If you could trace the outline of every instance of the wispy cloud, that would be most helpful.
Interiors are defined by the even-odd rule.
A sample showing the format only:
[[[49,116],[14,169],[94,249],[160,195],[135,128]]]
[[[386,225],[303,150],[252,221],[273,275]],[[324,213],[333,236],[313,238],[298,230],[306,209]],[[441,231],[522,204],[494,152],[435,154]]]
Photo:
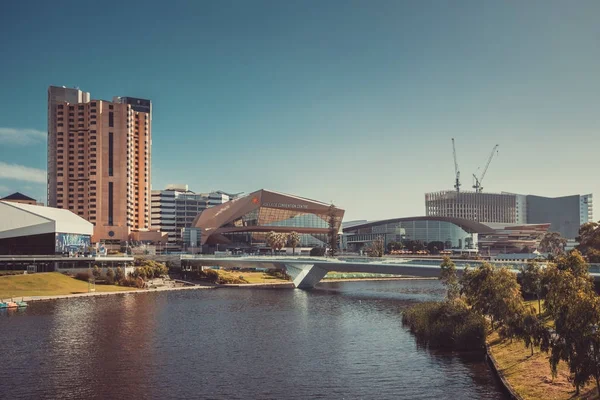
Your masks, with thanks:
[[[45,132],[34,129],[24,129],[16,128],[0,127],[0,144],[26,145],[30,145],[44,142],[47,138],[47,133]]]
[[[8,179],[38,183],[46,183],[47,179],[46,172],[45,170],[38,169],[16,164],[10,164],[0,161],[0,179]]]

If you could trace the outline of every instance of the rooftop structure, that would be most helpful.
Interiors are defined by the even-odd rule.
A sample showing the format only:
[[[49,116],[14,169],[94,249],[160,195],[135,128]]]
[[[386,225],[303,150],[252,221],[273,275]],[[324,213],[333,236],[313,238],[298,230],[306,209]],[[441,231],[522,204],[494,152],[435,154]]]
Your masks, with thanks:
[[[38,202],[34,199],[19,192],[16,192],[3,198],[0,198],[0,201],[5,201],[17,203],[36,205],[42,205],[44,204]]]

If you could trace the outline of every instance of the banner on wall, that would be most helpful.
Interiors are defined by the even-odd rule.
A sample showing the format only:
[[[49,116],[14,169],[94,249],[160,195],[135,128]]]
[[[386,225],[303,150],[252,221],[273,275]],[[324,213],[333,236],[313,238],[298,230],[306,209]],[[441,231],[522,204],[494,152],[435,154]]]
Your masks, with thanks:
[[[80,252],[85,252],[91,243],[91,239],[89,235],[72,234],[62,233],[57,233],[56,238],[55,253]]]

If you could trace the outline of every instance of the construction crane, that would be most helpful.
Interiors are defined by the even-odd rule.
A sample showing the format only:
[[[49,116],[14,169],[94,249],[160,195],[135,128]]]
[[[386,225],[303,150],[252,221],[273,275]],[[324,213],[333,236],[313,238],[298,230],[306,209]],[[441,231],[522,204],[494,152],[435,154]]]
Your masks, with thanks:
[[[454,187],[458,193],[459,191],[460,193],[460,185],[461,187],[460,180],[460,173],[457,161],[457,159],[455,147],[455,141],[453,137],[452,139],[453,155],[454,159],[455,173],[455,183]]]
[[[483,172],[479,178],[474,174],[473,175],[473,176],[475,183],[473,187],[475,189],[476,193],[481,193],[483,189],[481,185],[490,164],[495,153],[497,153],[497,150],[499,146],[500,145],[496,144],[493,149],[489,157],[486,165],[483,171]]]

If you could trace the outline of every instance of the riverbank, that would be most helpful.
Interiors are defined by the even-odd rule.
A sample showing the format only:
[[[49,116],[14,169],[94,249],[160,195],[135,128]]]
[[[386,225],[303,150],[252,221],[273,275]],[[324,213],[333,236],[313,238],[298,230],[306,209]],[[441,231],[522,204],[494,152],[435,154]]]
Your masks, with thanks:
[[[4,276],[0,277],[0,299],[8,299],[12,298],[66,295],[81,294],[88,293],[89,289],[89,283],[75,279],[57,272],[45,273],[16,275]],[[95,285],[96,292],[119,292],[136,290],[135,288],[112,285]]]
[[[219,286],[204,286],[197,285],[193,286],[171,287],[148,289],[138,289],[115,291],[93,292],[71,294],[59,295],[35,296],[14,296],[12,298],[28,302],[47,301],[51,300],[90,297],[131,294],[148,293],[152,293],[166,291],[191,290],[200,289],[213,289]],[[6,301],[12,299],[8,298],[0,301]]]
[[[575,390],[573,386],[569,381],[569,372],[567,364],[563,362],[559,363],[557,376],[553,378],[551,373],[549,361],[549,353],[543,353],[536,347],[532,357],[530,349],[525,347],[522,341],[516,340],[511,341],[501,339],[497,332],[492,332],[488,337],[487,342],[488,354],[496,368],[499,376],[511,390],[516,393],[518,397],[527,400],[537,400],[598,399],[598,394],[594,385],[590,384],[583,388],[579,396],[574,396]]]

